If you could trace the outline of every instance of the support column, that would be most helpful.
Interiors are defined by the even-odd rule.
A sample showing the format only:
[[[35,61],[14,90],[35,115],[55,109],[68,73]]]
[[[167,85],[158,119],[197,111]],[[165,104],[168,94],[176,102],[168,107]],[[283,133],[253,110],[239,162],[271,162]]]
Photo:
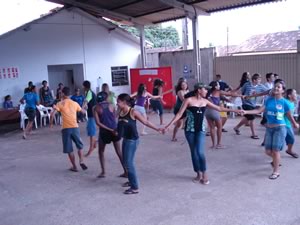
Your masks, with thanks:
[[[138,26],[138,27],[140,34],[140,43],[141,59],[141,64],[142,68],[145,68],[146,66],[146,59],[145,44],[145,37],[144,26]]]
[[[188,42],[188,18],[186,17],[182,19],[182,40],[183,50],[187,50]]]
[[[201,70],[201,65],[200,61],[201,59],[200,55],[200,51],[198,39],[198,17],[196,14],[195,17],[192,18],[192,22],[193,38],[193,58],[195,69],[195,77],[199,83],[200,80],[201,81],[202,81]]]

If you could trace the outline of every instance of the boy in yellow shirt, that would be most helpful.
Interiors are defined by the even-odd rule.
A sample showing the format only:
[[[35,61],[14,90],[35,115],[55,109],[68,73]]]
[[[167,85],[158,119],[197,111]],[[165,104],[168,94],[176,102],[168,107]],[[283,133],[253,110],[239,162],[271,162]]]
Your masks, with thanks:
[[[68,87],[64,87],[61,94],[62,100],[56,105],[53,106],[54,110],[51,114],[50,123],[51,128],[53,124],[53,119],[56,111],[60,112],[62,117],[62,131],[63,153],[67,153],[72,166],[69,171],[78,172],[73,151],[72,141],[74,142],[78,150],[79,161],[80,167],[84,170],[88,169],[86,165],[83,162],[83,155],[82,153],[83,145],[82,141],[80,137],[80,132],[77,121],[77,112],[85,113],[85,111],[80,107],[78,103],[73,101],[69,98],[70,94],[70,90]]]

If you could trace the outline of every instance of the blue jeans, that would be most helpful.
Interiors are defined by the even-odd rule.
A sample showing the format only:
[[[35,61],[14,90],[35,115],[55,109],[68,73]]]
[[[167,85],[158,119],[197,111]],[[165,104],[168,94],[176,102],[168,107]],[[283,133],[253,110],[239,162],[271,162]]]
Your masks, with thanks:
[[[122,146],[122,150],[124,167],[127,169],[128,173],[128,178],[130,185],[132,189],[138,189],[138,182],[135,168],[134,163],[134,158],[137,147],[139,143],[139,139],[135,140],[131,139],[127,139],[123,138]]]
[[[205,133],[204,131],[196,132],[192,132],[186,131],[185,134],[185,136],[189,145],[191,153],[192,162],[193,164],[193,168],[195,172],[205,172],[206,170],[206,161],[204,152],[205,144]]]

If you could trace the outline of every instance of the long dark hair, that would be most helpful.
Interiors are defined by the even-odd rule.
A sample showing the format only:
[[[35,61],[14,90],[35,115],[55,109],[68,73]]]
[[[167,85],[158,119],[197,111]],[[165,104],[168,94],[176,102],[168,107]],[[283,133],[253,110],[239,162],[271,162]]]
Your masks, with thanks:
[[[187,81],[185,80],[179,80],[175,88],[175,92],[176,94],[183,89],[182,88],[181,86],[183,85],[181,84]]]
[[[154,81],[154,85],[153,83],[154,87],[157,86],[163,86],[164,85],[164,81],[160,79],[155,79]]]
[[[134,105],[134,99],[130,97],[131,96],[126,93],[123,93],[119,95],[117,99],[123,102],[125,101],[128,106],[133,107]]]
[[[245,83],[249,81],[248,76],[248,72],[244,72],[242,75],[240,82],[240,87],[242,87]]]
[[[141,83],[142,84],[139,84],[137,93],[137,97],[138,95],[139,97],[142,96],[145,90],[145,84]]]
[[[219,83],[218,81],[212,81],[210,84],[211,88],[212,89],[208,90],[206,97],[207,98],[216,90],[217,90],[216,86],[217,87]]]
[[[290,95],[293,93],[294,89],[290,89],[286,90],[286,99],[291,100],[289,96]]]

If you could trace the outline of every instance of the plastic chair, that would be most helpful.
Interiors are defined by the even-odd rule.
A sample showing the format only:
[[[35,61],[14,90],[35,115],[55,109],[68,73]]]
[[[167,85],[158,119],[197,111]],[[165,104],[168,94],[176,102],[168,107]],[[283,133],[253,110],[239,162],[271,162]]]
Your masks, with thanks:
[[[233,101],[232,103],[226,103],[226,106],[229,108],[233,109],[237,109],[242,108],[242,101],[240,97],[236,97]],[[230,114],[231,118],[235,118],[235,114],[234,112],[230,112]]]
[[[50,114],[47,107],[46,107],[42,105],[38,105],[37,108],[40,114],[40,126],[41,128],[44,121],[44,126],[46,126],[47,119],[47,117],[50,122]]]
[[[21,104],[19,108],[20,116],[21,117],[20,120],[20,128],[24,130],[25,130],[25,120],[28,120],[28,118],[25,112],[24,112],[26,104]],[[38,128],[37,125],[37,121],[35,116],[34,121],[36,130]]]

